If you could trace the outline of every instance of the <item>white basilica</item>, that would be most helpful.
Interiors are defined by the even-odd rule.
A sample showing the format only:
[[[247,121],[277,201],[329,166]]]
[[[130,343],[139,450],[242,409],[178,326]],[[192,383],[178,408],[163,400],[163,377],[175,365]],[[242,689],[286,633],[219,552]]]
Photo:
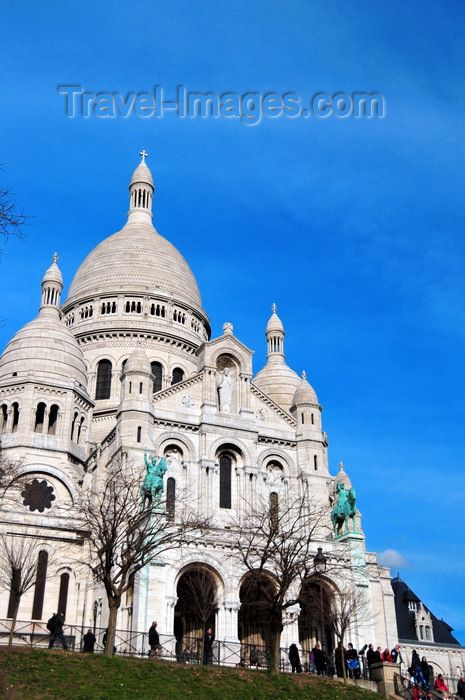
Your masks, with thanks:
[[[2,458],[20,461],[20,471],[27,485],[16,503],[5,502],[1,512],[1,530],[20,536],[39,538],[43,545],[37,582],[22,598],[18,620],[43,624],[55,610],[65,610],[68,626],[106,628],[107,612],[104,592],[88,583],[85,573],[75,568],[76,550],[82,551],[83,538],[69,514],[76,497],[85,486],[90,462],[97,473],[113,454],[124,451],[144,470],[144,449],[168,460],[164,481],[167,494],[175,502],[176,494],[188,490],[199,511],[212,519],[210,534],[150,564],[119,609],[118,630],[145,631],[156,618],[160,632],[180,642],[201,633],[201,624],[186,611],[184,580],[200,568],[209,572],[218,604],[209,621],[216,639],[235,645],[269,644],[267,624],[254,611],[249,588],[244,588],[247,572],[231,562],[231,516],[241,497],[251,503],[266,499],[278,508],[281,497],[306,490],[328,510],[328,522],[320,541],[315,542],[329,560],[342,554],[358,567],[353,582],[368,598],[371,615],[352,622],[347,638],[359,649],[366,641],[391,648],[398,640],[389,570],[378,565],[375,554],[367,552],[358,512],[355,531],[334,538],[329,513],[341,482],[350,489],[350,481],[342,466],[334,477],[328,467],[327,436],[322,428],[321,409],[314,388],[285,363],[284,328],[274,306],[266,327],[267,362],[254,376],[251,350],[235,337],[232,324],[225,322],[222,336],[213,339],[194,274],[181,254],[152,224],[153,180],[144,155],[129,183],[130,205],[126,224],[91,251],[77,270],[64,303],[60,301],[63,282],[56,258],[43,277],[39,315],[13,336],[0,359],[0,431]],[[306,650],[322,639],[332,649],[336,641],[329,630],[323,630],[320,617],[303,605],[294,607],[285,620],[282,647],[294,642]],[[325,596],[342,584],[330,572],[301,585],[324,584]],[[1,619],[12,617],[8,591],[2,597]],[[47,571],[50,552],[60,552]]]

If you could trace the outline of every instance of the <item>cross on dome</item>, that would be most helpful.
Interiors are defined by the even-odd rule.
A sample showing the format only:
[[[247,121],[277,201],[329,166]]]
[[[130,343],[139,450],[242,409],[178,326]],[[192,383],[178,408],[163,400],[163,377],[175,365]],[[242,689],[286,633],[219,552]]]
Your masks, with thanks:
[[[141,162],[145,163],[145,158],[148,157],[148,153],[147,153],[144,148],[139,154],[141,157],[142,155],[142,160]]]

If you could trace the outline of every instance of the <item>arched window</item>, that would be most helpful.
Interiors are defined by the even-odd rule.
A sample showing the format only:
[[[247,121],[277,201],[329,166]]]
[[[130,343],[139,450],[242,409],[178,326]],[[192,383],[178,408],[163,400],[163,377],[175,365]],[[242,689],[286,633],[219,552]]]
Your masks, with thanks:
[[[37,407],[36,412],[34,432],[41,433],[43,432],[43,428],[45,415],[46,406],[44,402],[40,402]]]
[[[56,435],[57,424],[59,408],[57,404],[53,404],[50,409],[49,415],[48,430],[48,435]]]
[[[155,362],[151,362],[151,372],[154,377],[153,386],[153,393],[160,391],[162,388],[163,369],[161,363],[153,361]]]
[[[166,504],[168,520],[174,521],[175,515],[175,508],[176,486],[175,479],[171,477],[167,479]]]
[[[318,470],[318,460],[317,455],[314,455],[314,470]]]
[[[172,379],[171,384],[173,385],[183,381],[184,375],[184,371],[180,368],[174,368],[172,374]]]
[[[10,591],[7,614],[7,618],[13,618],[18,596],[17,595],[21,585],[21,568],[14,568],[12,572]]]
[[[140,443],[141,441],[141,430],[142,432],[141,426],[138,426],[137,429],[137,443]]]
[[[19,420],[19,404],[15,401],[12,405],[13,414],[12,433],[13,433],[17,432],[18,428]]]
[[[81,435],[84,422],[84,417],[81,417],[78,423],[77,424],[77,431],[76,444],[80,444]]]
[[[78,419],[78,414],[76,411],[74,414],[72,423],[71,428],[71,434],[70,438],[72,442],[74,440],[74,436],[77,429]]]
[[[95,399],[99,400],[110,398],[111,392],[112,368],[112,363],[108,360],[104,359],[98,363]]]
[[[220,466],[219,482],[220,486],[220,508],[224,508],[231,509],[231,483],[232,461],[231,457],[226,454],[220,456],[219,464]]]
[[[274,531],[278,532],[279,516],[279,507],[278,494],[274,492],[270,493],[270,521],[271,527]]]
[[[32,614],[32,619],[37,620],[42,619],[45,585],[47,574],[48,556],[48,552],[44,550],[39,552],[38,559],[37,571],[34,594]]]
[[[0,418],[0,422],[1,426],[0,431],[1,433],[5,433],[7,428],[8,410],[6,404],[2,404],[1,409]]]
[[[64,614],[65,616],[66,612],[68,595],[69,582],[69,578],[70,578],[68,573],[63,573],[60,578],[60,585],[58,603],[57,611]]]

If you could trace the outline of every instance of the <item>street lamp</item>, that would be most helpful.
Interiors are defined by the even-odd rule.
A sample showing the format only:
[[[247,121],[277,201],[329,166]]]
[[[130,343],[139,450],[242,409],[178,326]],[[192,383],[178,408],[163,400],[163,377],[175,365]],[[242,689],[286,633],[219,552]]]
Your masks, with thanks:
[[[323,553],[321,547],[318,547],[317,554],[313,557],[315,569],[317,572],[319,577],[320,599],[320,610],[321,632],[321,637],[322,651],[326,653],[326,642],[324,628],[324,619],[323,596],[323,589],[322,576],[326,569],[327,557]]]

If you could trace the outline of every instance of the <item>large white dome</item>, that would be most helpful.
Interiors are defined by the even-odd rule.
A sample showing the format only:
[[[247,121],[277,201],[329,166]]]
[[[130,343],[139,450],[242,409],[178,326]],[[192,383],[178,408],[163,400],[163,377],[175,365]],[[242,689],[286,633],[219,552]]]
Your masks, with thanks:
[[[145,293],[166,294],[201,311],[201,296],[194,276],[187,262],[178,250],[168,241],[158,233],[149,221],[129,221],[122,230],[108,237],[90,252],[78,269],[69,290],[66,306],[77,301],[103,294],[114,293]]]
[[[87,384],[86,366],[83,355],[74,336],[59,318],[58,313],[54,316],[41,313],[38,317],[19,330],[7,345],[0,360],[0,382],[13,376],[20,378],[32,373],[36,381],[69,386],[72,377],[85,391]]]

